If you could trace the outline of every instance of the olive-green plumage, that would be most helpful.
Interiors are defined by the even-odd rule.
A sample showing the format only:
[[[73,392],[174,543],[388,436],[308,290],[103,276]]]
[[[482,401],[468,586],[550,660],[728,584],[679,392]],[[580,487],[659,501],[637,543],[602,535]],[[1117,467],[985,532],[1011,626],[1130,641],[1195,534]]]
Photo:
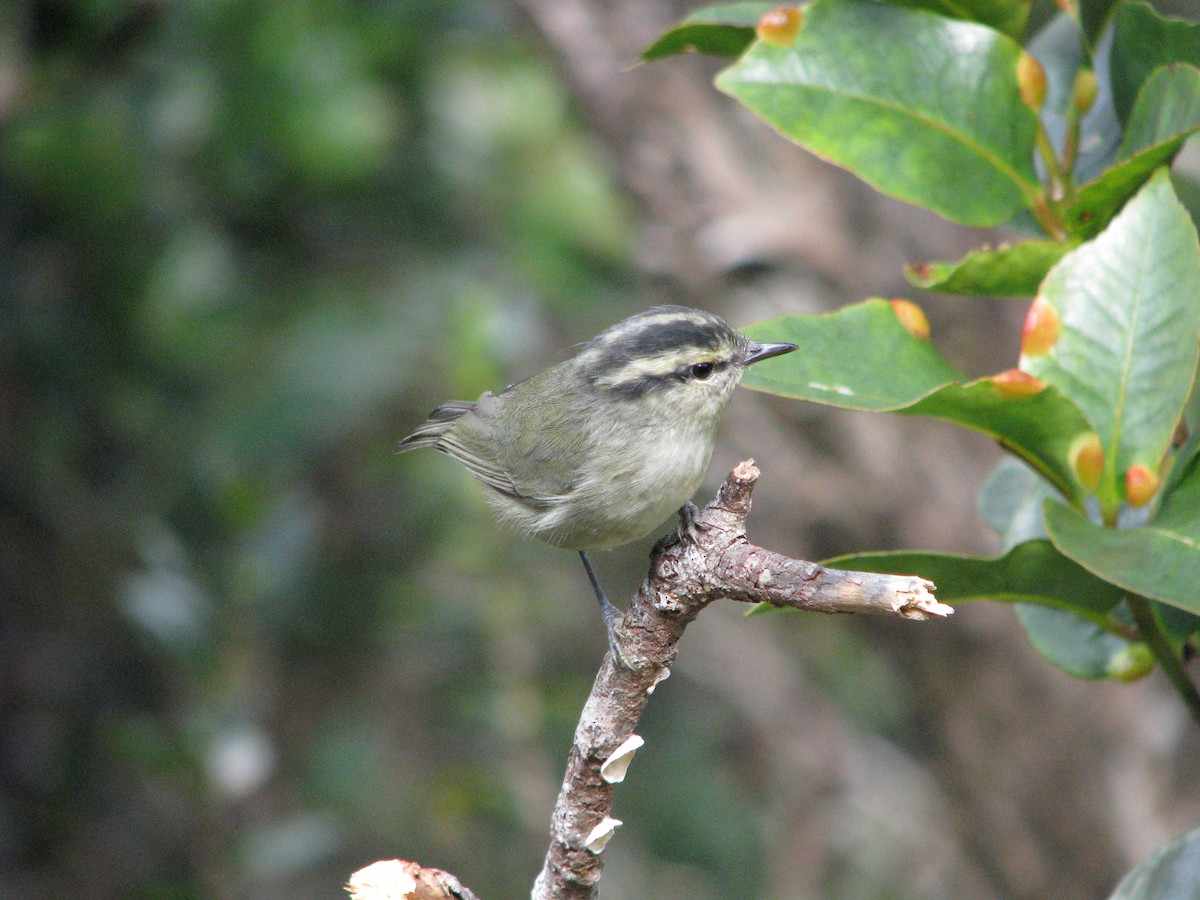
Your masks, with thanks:
[[[487,486],[489,499],[502,518],[521,530],[555,546],[582,551],[615,547],[646,535],[693,496],[711,460],[719,417],[748,364],[796,349],[792,344],[755,344],[712,313],[682,307],[656,307],[616,324],[583,346],[576,355],[495,395],[486,392],[475,403],[452,401],[438,407],[418,429],[401,442],[400,451],[430,446],[458,461]],[[602,607],[608,605],[596,585]]]

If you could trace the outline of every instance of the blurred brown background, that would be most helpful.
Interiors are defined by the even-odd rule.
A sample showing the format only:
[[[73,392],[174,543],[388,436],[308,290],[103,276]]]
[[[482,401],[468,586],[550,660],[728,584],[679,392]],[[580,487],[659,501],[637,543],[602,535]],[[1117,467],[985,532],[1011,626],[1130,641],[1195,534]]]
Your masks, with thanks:
[[[437,454],[394,455],[395,442],[442,399],[472,397],[542,368],[614,321],[658,302],[705,306],[741,325],[789,312],[827,310],[871,296],[910,296],[927,308],[938,347],[971,376],[1014,366],[1023,303],[920,296],[902,280],[904,262],[952,258],[1002,234],[969,233],[882,196],[781,139],[710,86],[717,61],[689,57],[635,67],[637,53],[690,7],[591,0],[108,2],[15,0],[0,12],[0,896],[336,898],[348,873],[373,859],[400,856],[450,870],[486,898],[525,895],[538,868],[571,731],[604,647],[603,629],[576,559],[495,528],[470,477]],[[624,826],[606,851],[605,898],[1102,898],[1130,865],[1200,817],[1198,733],[1157,674],[1132,686],[1073,681],[1029,649],[1009,608],[968,604],[945,624],[776,614],[745,621],[732,605],[713,607],[689,630],[679,662],[638,730],[648,740],[615,802]],[[738,459],[753,455],[763,469],[750,528],[755,542],[804,558],[892,547],[995,553],[973,499],[1000,455],[985,438],[930,420],[838,412],[741,391],[730,408],[705,495]],[[610,597],[626,597],[643,572],[649,541],[596,558]]]

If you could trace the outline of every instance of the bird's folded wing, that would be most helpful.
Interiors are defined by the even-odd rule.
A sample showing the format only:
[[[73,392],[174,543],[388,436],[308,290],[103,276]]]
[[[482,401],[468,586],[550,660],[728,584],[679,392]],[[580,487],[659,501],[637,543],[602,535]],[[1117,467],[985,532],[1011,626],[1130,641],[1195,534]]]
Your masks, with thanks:
[[[512,498],[530,506],[540,508],[547,508],[561,503],[564,498],[551,491],[531,490],[532,485],[518,483],[510,473],[501,465],[485,458],[473,451],[462,442],[457,434],[452,432],[443,435],[438,444],[438,448],[465,467],[475,476],[492,488]]]

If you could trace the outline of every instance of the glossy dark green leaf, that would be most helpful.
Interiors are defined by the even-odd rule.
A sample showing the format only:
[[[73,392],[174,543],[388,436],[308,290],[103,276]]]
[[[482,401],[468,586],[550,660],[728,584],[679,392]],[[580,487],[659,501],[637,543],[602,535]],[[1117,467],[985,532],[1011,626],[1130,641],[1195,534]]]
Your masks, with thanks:
[[[925,10],[951,18],[975,22],[989,26],[1020,43],[1023,39],[1032,4],[1026,0],[888,0],[890,5]]]
[[[1136,101],[1114,163],[1096,179],[1080,188],[1075,201],[1066,212],[1068,227],[1075,236],[1086,239],[1098,234],[1127,200],[1138,190],[1159,166],[1170,163],[1182,147],[1185,140],[1200,127],[1200,69],[1190,65],[1178,64],[1156,69],[1144,83]]]
[[[695,10],[663,35],[642,53],[642,60],[649,61],[684,53],[697,53],[715,56],[737,58],[754,41],[757,23],[765,13],[777,7],[779,3],[744,2],[712,6]]]
[[[785,316],[750,326],[743,331],[758,341],[794,341],[801,349],[764,365],[748,368],[742,384],[754,389],[843,408],[872,411],[892,411],[907,407],[946,385],[962,379],[962,375],[939,354],[930,341],[917,339],[903,327],[888,301],[869,300],[829,314]]]
[[[1021,369],[1055,386],[1075,402],[1098,432],[1105,455],[1103,476],[1097,492],[1106,515],[1114,514],[1123,496],[1124,473],[1135,462],[1156,470],[1168,446],[1192,384],[1200,346],[1200,248],[1192,221],[1174,195],[1166,169],[1161,169],[1097,238],[1073,250],[1046,276],[1037,301],[1048,305],[1061,323],[1061,334],[1046,353],[1021,356]]]
[[[989,27],[862,0],[820,0],[805,8],[804,25],[790,48],[758,42],[735,64],[718,75],[717,84],[791,140],[848,169],[884,193],[933,210],[956,222],[981,226],[1001,224],[1034,201],[1040,189],[1032,164],[1036,117],[1021,101],[1015,75],[1020,46]]]
[[[1143,83],[1160,66],[1180,62],[1200,67],[1200,26],[1178,19],[1162,17],[1146,3],[1121,3],[1115,15],[1110,70],[1114,102],[1122,122],[1128,121]]]
[[[1152,524],[1143,527],[1119,530],[1098,526],[1076,511],[1056,503],[1046,503],[1045,522],[1052,541],[1060,551],[1099,577],[1134,593],[1172,605],[1193,613],[1200,613],[1200,470],[1193,470],[1165,499]]]
[[[911,264],[905,267],[905,274],[912,285],[925,289],[948,293],[1000,297],[1033,297],[1049,269],[1071,248],[1067,244],[1051,241],[1030,241],[1022,243],[976,250],[954,263],[931,262]]]
[[[1095,576],[1062,554],[1047,540],[1031,540],[1018,545],[999,558],[968,557],[934,553],[906,552],[850,554],[823,561],[823,565],[839,569],[916,575],[935,582],[939,600],[950,604],[981,600],[1035,604],[1070,611],[1100,625],[1107,624],[1109,614],[1124,596],[1119,588]]]
[[[1025,396],[1010,396],[988,378],[969,382],[938,353],[930,341],[915,337],[902,326],[888,301],[873,300],[827,315],[794,315],[760,323],[744,330],[756,340],[794,342],[801,351],[778,359],[770,366],[752,367],[742,383],[751,388],[848,409],[897,412],[938,417],[986,433],[1027,462],[1070,497],[1082,496],[1067,462],[1069,445],[1079,434],[1091,430],[1079,409],[1058,391],[1049,387]]]
[[[1109,900],[1163,900],[1167,898],[1182,898],[1195,897],[1200,880],[1200,827],[1184,834],[1169,842],[1133,869],[1120,883],[1111,896]]]

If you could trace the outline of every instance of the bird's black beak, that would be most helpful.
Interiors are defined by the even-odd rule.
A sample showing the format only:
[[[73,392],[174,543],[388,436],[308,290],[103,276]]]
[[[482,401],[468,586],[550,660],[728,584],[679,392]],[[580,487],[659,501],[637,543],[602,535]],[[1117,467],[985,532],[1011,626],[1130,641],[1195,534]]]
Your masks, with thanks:
[[[745,365],[749,365],[763,360],[789,353],[798,349],[798,345],[791,343],[763,343],[751,342],[745,360]]]

